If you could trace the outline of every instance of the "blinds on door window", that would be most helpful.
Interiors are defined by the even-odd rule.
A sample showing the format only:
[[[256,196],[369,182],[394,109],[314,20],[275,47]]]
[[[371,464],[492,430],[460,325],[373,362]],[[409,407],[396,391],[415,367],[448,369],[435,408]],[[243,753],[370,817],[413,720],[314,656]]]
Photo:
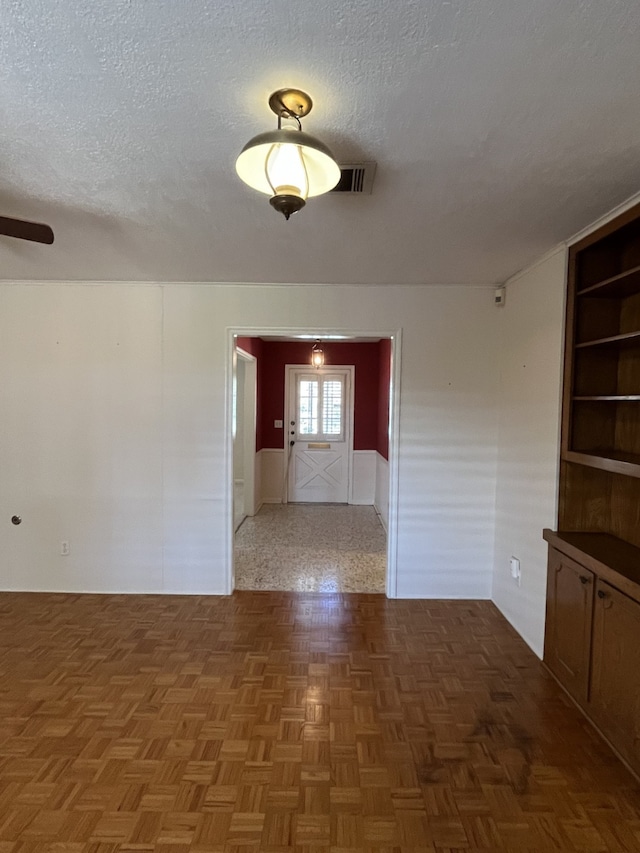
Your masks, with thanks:
[[[316,436],[318,428],[319,380],[313,380],[301,379],[299,383],[298,404],[298,431],[300,435],[307,435]]]
[[[321,376],[299,375],[298,379],[297,396],[297,433],[301,437],[323,440],[342,441],[344,434],[344,417],[345,377],[340,375],[327,375]]]
[[[322,422],[324,434],[328,436],[336,436],[342,434],[343,396],[343,383],[334,379],[323,381],[323,401]]]

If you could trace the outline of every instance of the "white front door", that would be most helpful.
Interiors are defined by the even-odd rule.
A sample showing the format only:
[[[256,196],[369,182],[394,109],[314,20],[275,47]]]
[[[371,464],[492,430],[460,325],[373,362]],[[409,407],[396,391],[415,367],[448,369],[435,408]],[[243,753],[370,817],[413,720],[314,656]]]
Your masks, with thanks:
[[[353,367],[300,368],[288,366],[289,408],[287,446],[288,476],[288,502],[348,503],[349,495],[349,480],[351,465],[353,414]]]

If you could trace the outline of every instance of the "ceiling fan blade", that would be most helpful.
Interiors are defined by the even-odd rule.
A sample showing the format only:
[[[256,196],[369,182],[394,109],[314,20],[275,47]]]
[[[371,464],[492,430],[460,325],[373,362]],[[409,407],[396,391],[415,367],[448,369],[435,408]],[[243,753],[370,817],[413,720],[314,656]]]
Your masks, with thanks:
[[[22,239],[51,245],[54,241],[53,231],[48,225],[44,224],[4,217],[0,217],[0,235],[10,236],[18,239]]]

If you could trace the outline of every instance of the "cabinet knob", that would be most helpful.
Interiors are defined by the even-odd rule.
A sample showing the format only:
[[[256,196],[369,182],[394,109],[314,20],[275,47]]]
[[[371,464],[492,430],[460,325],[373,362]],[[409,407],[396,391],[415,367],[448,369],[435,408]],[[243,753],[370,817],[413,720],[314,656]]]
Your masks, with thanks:
[[[583,585],[588,583],[590,581],[589,580],[588,576],[580,575],[579,577],[580,581]]]
[[[607,598],[607,594],[606,592],[602,590],[598,590],[597,594],[600,599],[604,599]]]

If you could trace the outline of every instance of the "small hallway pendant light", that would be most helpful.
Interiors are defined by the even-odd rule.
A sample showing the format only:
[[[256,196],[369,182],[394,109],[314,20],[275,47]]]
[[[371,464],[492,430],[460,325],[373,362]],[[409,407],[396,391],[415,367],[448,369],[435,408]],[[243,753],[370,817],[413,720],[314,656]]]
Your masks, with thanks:
[[[311,352],[311,364],[318,369],[324,365],[324,352],[321,345],[321,341],[318,339],[313,346]]]
[[[264,132],[254,137],[245,145],[236,161],[236,170],[239,177],[252,188],[271,196],[270,204],[287,218],[305,206],[306,198],[324,194],[334,188],[340,179],[340,169],[327,146],[315,137],[302,131],[300,119],[308,115],[312,107],[312,101],[308,94],[296,89],[286,88],[274,92],[269,99],[269,106],[278,118],[277,130]],[[297,123],[297,127],[282,127],[282,119],[290,119]]]

